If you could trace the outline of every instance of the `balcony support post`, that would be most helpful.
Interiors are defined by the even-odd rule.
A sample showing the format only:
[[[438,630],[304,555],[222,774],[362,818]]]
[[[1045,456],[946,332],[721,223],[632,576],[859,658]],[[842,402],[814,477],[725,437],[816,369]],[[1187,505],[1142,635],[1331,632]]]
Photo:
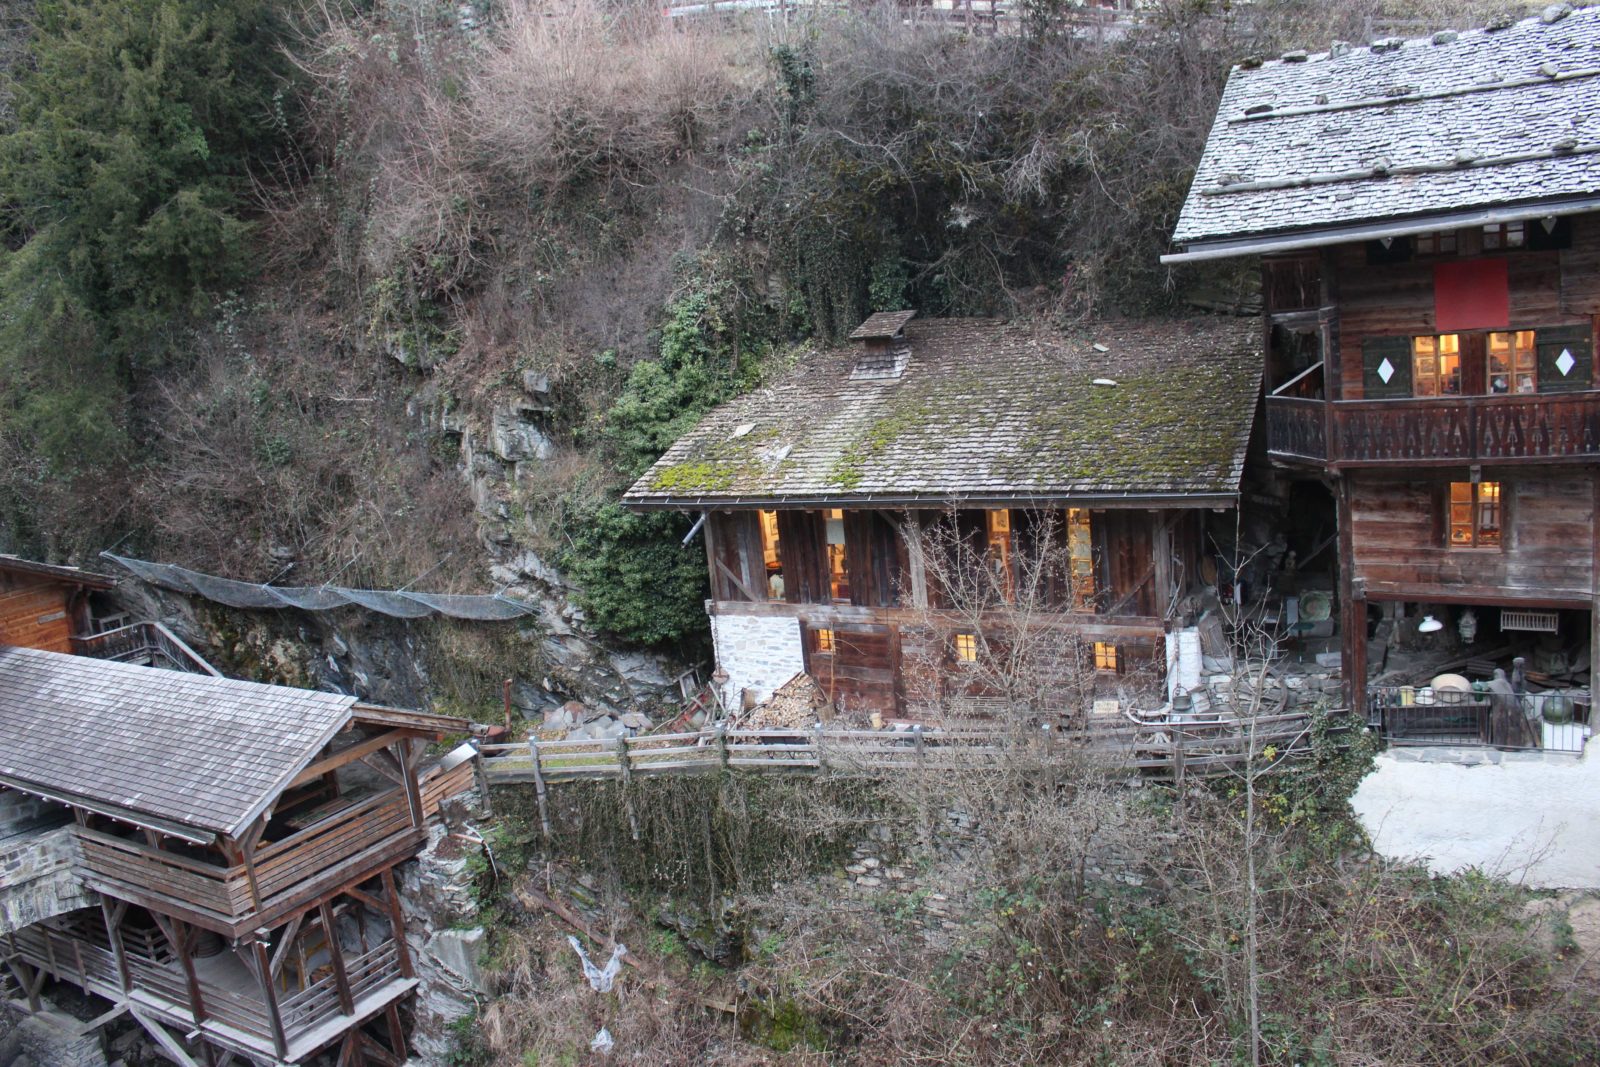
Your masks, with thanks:
[[[339,942],[338,935],[329,901],[325,897],[318,906],[320,918],[332,965],[342,1011],[347,1016],[354,1015],[354,1004],[342,947]]]
[[[276,993],[276,977],[265,942],[258,937],[246,945],[242,954],[260,984],[271,1027],[271,1036],[276,1056],[281,1060],[287,1058],[287,1043]],[[294,927],[285,932],[291,939],[297,931]]]
[[[402,907],[394,879],[392,867],[386,867],[382,874],[383,891],[390,921],[392,934],[396,947],[397,961],[403,978],[414,978],[414,970],[407,943]]]
[[[1358,714],[1364,714],[1367,650],[1365,597],[1358,597],[1354,577],[1354,561],[1351,490],[1348,475],[1337,477],[1335,488],[1337,507],[1337,532],[1339,540],[1339,583],[1342,623],[1341,673],[1343,677],[1343,695],[1348,707]]]
[[[102,916],[117,968],[123,994],[130,992],[132,987],[131,976],[120,926],[128,908],[128,902],[101,896],[100,901]]]

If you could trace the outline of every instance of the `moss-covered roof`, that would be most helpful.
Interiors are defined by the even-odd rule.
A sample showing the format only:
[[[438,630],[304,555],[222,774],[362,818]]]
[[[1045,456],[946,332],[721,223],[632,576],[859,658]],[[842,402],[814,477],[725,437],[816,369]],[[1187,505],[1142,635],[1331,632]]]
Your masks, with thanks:
[[[1210,316],[1179,320],[1094,323],[1063,332],[989,319],[914,320],[905,327],[910,359],[899,379],[852,380],[851,372],[862,349],[854,344],[820,354],[769,386],[717,408],[675,444],[629,491],[624,502],[634,507],[699,507],[741,503],[783,505],[877,501],[944,503],[1075,497],[1230,497],[1237,493],[1259,388],[1259,324],[1254,320]]]

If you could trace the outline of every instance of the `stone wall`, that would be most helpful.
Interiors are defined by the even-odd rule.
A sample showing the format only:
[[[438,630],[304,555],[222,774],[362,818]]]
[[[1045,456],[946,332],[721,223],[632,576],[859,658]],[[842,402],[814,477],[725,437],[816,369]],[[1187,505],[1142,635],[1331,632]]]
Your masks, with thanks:
[[[61,827],[0,840],[0,934],[18,929],[43,919],[95,904],[95,899],[77,878],[72,869],[77,857],[76,839],[69,826]]]
[[[715,655],[718,668],[729,676],[721,695],[727,707],[738,707],[742,692],[749,689],[759,701],[770,697],[773,691],[805,668],[799,622],[795,618],[729,614],[711,615]]]

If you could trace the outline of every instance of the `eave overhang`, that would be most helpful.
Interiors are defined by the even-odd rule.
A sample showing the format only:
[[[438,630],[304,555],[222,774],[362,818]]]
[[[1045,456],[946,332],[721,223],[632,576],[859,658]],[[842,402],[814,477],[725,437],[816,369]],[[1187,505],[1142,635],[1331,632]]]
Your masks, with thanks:
[[[952,507],[1041,507],[1060,506],[1105,509],[1225,509],[1237,507],[1238,493],[1078,493],[965,495],[889,493],[840,496],[821,495],[745,496],[714,495],[624,499],[623,506],[632,511],[699,511],[735,509],[782,510],[833,508],[864,508],[942,509]]]
[[[1174,265],[1246,256],[1270,254],[1325,247],[1355,242],[1409,236],[1436,231],[1576,215],[1600,210],[1600,195],[1513,204],[1504,204],[1451,212],[1357,222],[1336,226],[1270,234],[1251,235],[1186,242],[1184,251],[1163,255],[1159,261],[1164,265]]]

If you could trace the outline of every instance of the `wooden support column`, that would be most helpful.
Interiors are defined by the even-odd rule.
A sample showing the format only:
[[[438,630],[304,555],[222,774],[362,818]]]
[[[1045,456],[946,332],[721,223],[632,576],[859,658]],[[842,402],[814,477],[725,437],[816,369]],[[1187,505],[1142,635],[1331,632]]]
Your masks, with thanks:
[[[343,951],[340,945],[329,902],[325,899],[319,905],[319,912],[330,956],[342,1011],[346,1016],[354,1014],[354,1004],[348,977]]]
[[[415,974],[406,939],[403,912],[392,868],[385,868],[382,874],[383,890],[396,948],[397,959],[402,978],[413,978]]]
[[[248,955],[247,960],[260,985],[272,1032],[271,1036],[276,1056],[281,1060],[287,1058],[287,1042],[277,998],[275,972],[265,941],[257,939],[245,946],[245,951]]]
[[[399,769],[402,788],[404,789],[413,826],[419,830],[425,828],[425,813],[418,786],[416,768],[419,761],[413,753],[413,745],[409,738],[401,740],[390,748]]]
[[[196,1027],[207,1017],[202,992],[193,961],[192,950],[197,929],[174,918],[167,918],[170,928],[163,927],[177,954],[188,985],[192,1012]],[[161,919],[157,917],[158,924]]]
[[[1352,713],[1365,718],[1367,641],[1366,636],[1366,605],[1364,597],[1359,596],[1354,578],[1354,552],[1350,477],[1339,476],[1335,485],[1339,547],[1339,583],[1341,610],[1341,673],[1343,677],[1343,698]]]
[[[1153,528],[1152,544],[1154,576],[1154,607],[1156,616],[1165,621],[1170,613],[1173,576],[1172,569],[1173,553],[1172,532],[1178,514],[1166,515],[1160,511],[1150,511]]]
[[[1593,473],[1593,506],[1591,522],[1592,564],[1591,580],[1593,600],[1591,613],[1590,658],[1591,679],[1600,679],[1600,471]],[[1600,689],[1591,681],[1591,694]],[[1597,359],[1600,359],[1600,347],[1597,347]]]
[[[14,956],[5,962],[24,992],[31,1012],[40,1012],[42,1005],[39,997],[46,971],[36,969],[24,960]]]
[[[118,971],[121,987],[124,994],[130,992],[132,987],[131,977],[121,932],[121,925],[129,903],[101,896],[100,901],[102,916]]]

